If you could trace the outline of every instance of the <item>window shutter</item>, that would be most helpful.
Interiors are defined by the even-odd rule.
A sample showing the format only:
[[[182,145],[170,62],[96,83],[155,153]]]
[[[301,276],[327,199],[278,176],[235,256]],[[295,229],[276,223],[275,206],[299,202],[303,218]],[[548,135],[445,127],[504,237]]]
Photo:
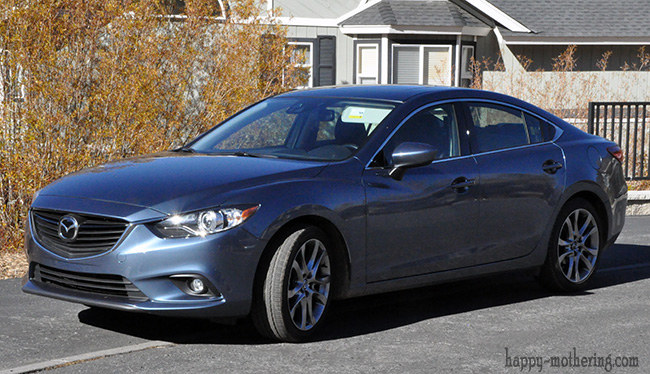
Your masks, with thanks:
[[[335,69],[336,59],[336,38],[333,36],[320,36],[317,41],[318,49],[318,59],[314,79],[314,86],[335,85],[336,83],[336,73]]]
[[[396,47],[394,49],[393,74],[393,83],[400,84],[419,84],[419,47]]]

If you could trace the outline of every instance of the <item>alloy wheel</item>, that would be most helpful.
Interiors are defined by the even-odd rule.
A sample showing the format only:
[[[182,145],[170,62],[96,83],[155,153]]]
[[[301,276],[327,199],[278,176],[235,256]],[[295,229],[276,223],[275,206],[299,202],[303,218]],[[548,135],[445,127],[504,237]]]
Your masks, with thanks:
[[[559,234],[557,250],[558,250],[558,261],[560,269],[565,278],[572,283],[577,284],[584,282],[594,271],[599,251],[599,238],[600,234],[597,222],[593,215],[588,210],[580,208],[575,210],[568,215],[563,224]]]
[[[317,324],[323,314],[329,298],[331,282],[330,261],[326,247],[319,239],[310,239],[299,248],[294,257],[291,266],[287,292],[287,298],[289,314],[294,326],[303,332],[309,330]]]

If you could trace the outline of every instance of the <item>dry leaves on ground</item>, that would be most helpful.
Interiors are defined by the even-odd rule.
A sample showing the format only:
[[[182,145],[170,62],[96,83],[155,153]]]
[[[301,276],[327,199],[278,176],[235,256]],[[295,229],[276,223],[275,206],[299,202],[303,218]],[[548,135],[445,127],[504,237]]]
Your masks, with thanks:
[[[23,252],[5,251],[0,251],[0,279],[19,278],[23,276],[27,272],[28,264],[25,256]]]

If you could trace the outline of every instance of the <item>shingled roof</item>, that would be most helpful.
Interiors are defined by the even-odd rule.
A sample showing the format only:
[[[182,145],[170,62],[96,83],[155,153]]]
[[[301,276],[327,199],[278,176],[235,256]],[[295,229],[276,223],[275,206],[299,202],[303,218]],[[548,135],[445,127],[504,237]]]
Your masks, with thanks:
[[[634,40],[640,38],[648,39],[650,35],[650,28],[647,23],[650,18],[650,1],[646,0],[537,0],[487,0],[492,4],[536,33],[515,33],[502,29],[502,32],[507,41],[528,40],[550,40],[571,39],[575,41],[582,39]]]
[[[418,26],[457,27],[486,27],[487,25],[469,13],[447,0],[384,0],[346,19],[339,24],[343,26],[362,25],[385,25]]]

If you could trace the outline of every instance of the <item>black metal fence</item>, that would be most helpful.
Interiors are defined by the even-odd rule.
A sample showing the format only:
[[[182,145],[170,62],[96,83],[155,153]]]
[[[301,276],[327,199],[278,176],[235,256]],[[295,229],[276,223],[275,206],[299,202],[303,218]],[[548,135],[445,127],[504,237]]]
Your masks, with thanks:
[[[589,107],[588,132],[606,138],[615,142],[620,146],[624,153],[625,158],[623,166],[627,180],[650,180],[649,166],[650,162],[650,102],[590,102]]]

